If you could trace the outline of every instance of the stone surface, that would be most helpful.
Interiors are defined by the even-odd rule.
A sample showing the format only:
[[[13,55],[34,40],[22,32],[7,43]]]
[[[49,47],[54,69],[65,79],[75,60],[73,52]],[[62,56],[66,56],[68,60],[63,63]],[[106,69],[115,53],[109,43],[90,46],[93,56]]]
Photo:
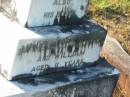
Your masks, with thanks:
[[[0,33],[1,31],[0,40],[1,47],[0,50],[0,55],[1,73],[9,80],[21,77],[35,76],[40,75],[67,70],[77,69],[82,68],[88,66],[94,62],[98,60],[100,51],[106,36],[106,30],[101,27],[97,24],[94,23],[90,21],[84,20],[84,23],[80,25],[66,26],[41,27],[33,28],[29,28],[30,30],[24,28],[18,24],[14,22],[10,22],[6,17],[1,16],[0,25],[1,26]]]
[[[114,87],[115,89],[116,81],[117,83],[119,73],[117,69],[114,68],[103,59],[101,59],[97,61],[94,66],[90,66],[86,68],[78,70],[75,70],[67,72],[53,73],[54,74],[39,77],[22,79],[15,81],[8,81],[1,76],[0,77],[0,97],[111,97]]]
[[[129,93],[130,89],[130,57],[121,46],[119,42],[115,39],[109,36],[107,36],[107,37],[104,44],[101,54],[103,55],[101,56],[104,56],[106,60],[115,67],[119,69],[121,72],[118,83],[112,97],[129,97],[130,95],[130,91]]]
[[[23,1],[17,0],[1,0],[1,4],[3,9],[4,9],[8,16],[12,18],[12,19],[16,19],[23,25],[27,25],[29,27],[42,26],[49,25],[53,25],[60,24],[58,25],[69,24],[75,24],[80,23],[80,21],[86,14],[86,9],[88,2],[88,0],[21,0]]]
[[[117,68],[122,72],[127,73],[125,74],[130,75],[130,57],[126,52],[121,46],[119,42],[113,38],[108,36],[105,41],[102,51],[102,55],[106,58],[107,61],[108,59],[109,63],[110,63]]]

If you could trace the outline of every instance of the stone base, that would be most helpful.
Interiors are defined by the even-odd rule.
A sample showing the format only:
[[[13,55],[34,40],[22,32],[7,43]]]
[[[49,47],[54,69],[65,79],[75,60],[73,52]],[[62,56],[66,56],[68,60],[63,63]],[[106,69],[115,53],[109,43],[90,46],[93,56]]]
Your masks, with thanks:
[[[104,42],[106,35],[106,30],[91,21],[84,20],[84,21],[81,25],[65,26],[40,27],[32,28],[27,29],[14,22],[9,21],[6,17],[2,16],[0,18],[0,27],[1,25],[0,33],[1,31],[0,38],[0,42],[1,46],[0,51],[0,57],[1,71],[2,75],[6,77],[9,80],[13,80],[17,78],[35,76],[57,72],[67,70],[78,69],[83,68],[89,65],[93,64],[93,62],[97,61],[99,57],[100,50]]]
[[[2,2],[0,2],[2,7],[5,11],[7,16],[11,18],[12,19],[16,19],[23,25],[27,25],[29,27],[43,26],[50,25],[54,25],[59,24],[57,25],[71,24],[75,24],[80,23],[81,19],[86,15],[86,9],[88,2],[88,0],[54,0],[21,0],[23,1],[15,0],[0,0]]]
[[[0,97],[111,97],[113,91],[117,82],[119,73],[117,69],[114,68],[103,59],[99,59],[95,64],[95,66],[90,66],[87,68],[76,70],[66,72],[54,73],[53,74],[39,77],[22,79],[15,81],[8,81],[1,76],[0,77]]]

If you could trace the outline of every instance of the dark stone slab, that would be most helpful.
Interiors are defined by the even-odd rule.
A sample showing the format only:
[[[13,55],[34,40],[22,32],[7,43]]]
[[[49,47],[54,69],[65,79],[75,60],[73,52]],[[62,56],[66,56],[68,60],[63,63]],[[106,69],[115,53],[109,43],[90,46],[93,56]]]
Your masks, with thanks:
[[[23,77],[23,80],[20,76],[20,80],[18,77],[18,79],[16,78],[19,83],[28,84],[35,85],[33,86],[40,84],[40,83],[44,83],[53,84],[57,82],[61,82],[66,83],[70,82],[75,83],[85,80],[90,81],[90,80],[94,80],[98,78],[101,79],[99,78],[107,77],[112,75],[112,77],[114,73],[114,75],[118,75],[119,71],[118,73],[118,70],[113,67],[108,63],[107,62],[105,59],[100,58],[100,59],[91,65],[88,66],[77,70],[61,71],[58,73],[49,74],[42,76],[36,77],[32,77],[24,79]]]
[[[54,89],[48,91],[40,94],[40,93],[35,94],[34,96],[36,97],[40,96],[38,97],[112,97],[112,94],[117,82],[117,78],[114,77],[116,76],[113,76],[111,77],[98,79],[84,82],[80,82],[75,84],[67,85],[63,87],[61,87]]]
[[[20,93],[15,93],[15,91],[11,93],[13,94],[11,95],[7,95],[10,97],[111,97],[113,91],[118,79],[119,71],[113,67],[103,59],[100,58],[95,64],[95,66],[89,66],[89,67],[78,70],[76,70],[65,72],[56,73],[49,75],[32,78],[20,79],[16,81],[9,81],[13,84],[18,88],[23,89],[21,90],[25,92],[24,93],[18,92]],[[14,93],[16,94],[14,95],[13,95]]]

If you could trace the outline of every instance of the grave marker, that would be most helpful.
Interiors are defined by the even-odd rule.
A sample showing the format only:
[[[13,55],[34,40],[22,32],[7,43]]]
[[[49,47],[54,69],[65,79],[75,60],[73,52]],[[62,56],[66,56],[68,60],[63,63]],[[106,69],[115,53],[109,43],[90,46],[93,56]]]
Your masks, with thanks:
[[[9,21],[6,19],[1,18],[1,21],[3,20],[3,23],[1,22],[1,31],[4,34],[0,36],[0,44],[4,43],[6,44],[1,46],[0,55],[0,62],[2,65],[1,69],[1,73],[8,79],[10,80],[15,79],[22,77],[41,75],[67,70],[79,69],[83,67],[98,60],[100,51],[106,36],[106,30],[91,21],[85,20],[82,24],[78,25],[65,26],[61,26],[43,27],[29,28],[29,30],[26,29],[17,24],[17,23]],[[6,26],[11,27],[7,29],[6,30]],[[7,41],[7,37],[8,39],[10,41]],[[96,29],[91,29],[94,28]],[[12,45],[7,45],[10,44]]]
[[[7,12],[8,16],[9,16],[14,19],[14,18],[18,20],[22,25],[27,25],[29,27],[43,26],[52,25],[65,25],[63,24],[70,25],[79,23],[77,24],[79,24],[83,17],[84,18],[86,15],[86,10],[88,2],[88,0],[21,0],[23,1],[17,0],[1,0],[1,2],[3,9]]]
[[[51,97],[55,97],[64,96],[68,97],[72,96],[77,97],[81,96],[84,97],[110,97],[111,94],[116,83],[119,72],[108,64],[105,60],[99,58],[100,52],[107,34],[107,30],[103,28],[99,25],[90,20],[86,20],[86,11],[88,0],[21,0],[0,0],[0,4],[4,11],[3,10],[4,15],[0,14],[0,46],[1,44],[0,51],[0,87],[0,96],[17,97]],[[1,75],[3,75],[7,80],[4,79]],[[24,26],[19,25],[17,22],[18,22]],[[28,28],[24,28],[25,24]],[[12,21],[10,20],[18,20],[16,21]],[[52,24],[54,26],[48,26]],[[6,81],[8,80],[12,80],[14,81]],[[8,18],[4,16],[5,14]]]

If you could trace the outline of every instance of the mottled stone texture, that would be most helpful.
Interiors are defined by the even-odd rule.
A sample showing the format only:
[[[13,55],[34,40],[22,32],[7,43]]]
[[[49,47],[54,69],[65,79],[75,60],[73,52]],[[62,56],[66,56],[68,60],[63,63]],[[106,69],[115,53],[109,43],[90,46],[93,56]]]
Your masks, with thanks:
[[[114,90],[117,81],[117,77],[115,76],[111,76],[113,77],[110,77],[98,79],[87,81],[77,83],[65,86],[50,90],[46,92],[40,92],[32,94],[26,94],[14,96],[9,96],[12,97],[111,97],[111,96],[113,92],[113,88]]]
[[[10,19],[16,20],[17,16],[16,18],[17,13],[16,9],[16,5],[14,1],[15,0],[0,0],[0,7],[5,10],[3,11],[6,16],[12,18]]]
[[[21,0],[23,1],[17,0],[1,0],[1,6],[4,10],[4,11],[8,17],[14,20],[18,20],[20,24],[25,25],[31,27],[41,26],[52,25],[63,25],[79,24],[83,17],[86,16],[86,10],[88,2],[88,0],[53,0]]]
[[[127,74],[128,75],[130,75],[130,57],[126,51],[124,51],[124,50],[121,46],[119,42],[115,39],[111,37],[107,36],[106,40],[105,40],[103,48],[101,53],[103,53],[101,54],[105,57],[106,61],[107,59],[109,63],[113,65],[113,66],[117,68],[121,71]]]
[[[104,28],[97,24],[89,20],[84,19],[80,25],[57,26],[45,27],[41,27],[29,28],[27,29],[16,23],[4,20],[6,18],[1,18],[1,27],[0,31],[4,33],[5,34],[0,35],[0,43],[2,44],[0,52],[0,58],[3,60],[0,60],[0,64],[2,64],[2,66],[1,73],[9,80],[10,80],[22,77],[37,76],[51,73],[69,70],[78,69],[88,66],[99,59],[100,51],[104,42],[107,32]],[[7,30],[7,24],[9,28]],[[6,59],[8,55],[9,59]],[[3,40],[4,42],[6,45],[3,44]],[[7,44],[11,44],[11,46],[9,45]],[[7,37],[5,38],[2,37]],[[7,40],[8,37],[8,42]]]
[[[45,94],[39,94],[38,93],[34,95],[34,97],[38,97],[38,96],[40,97],[40,95],[42,96],[43,95],[43,97],[111,97],[114,86],[115,88],[116,80],[118,80],[114,77],[109,77],[111,78],[105,78],[94,80],[90,80],[92,81],[78,83],[71,85],[65,86],[61,88],[54,89],[47,92]]]
[[[114,89],[118,79],[119,71],[113,67],[103,59],[101,59],[97,61],[94,66],[89,66],[89,67],[78,70],[73,70],[65,72],[64,70],[64,72],[49,74],[43,76],[20,79],[16,81],[8,81],[4,79],[1,79],[1,75],[0,78],[0,87],[1,85],[0,92],[1,92],[0,96],[15,97],[111,97],[112,93]],[[4,86],[3,84],[4,82]]]
[[[101,53],[102,53],[102,57],[103,55],[107,61],[115,67],[121,71],[121,72],[118,83],[115,90],[113,94],[113,97],[130,97],[130,57],[126,52],[121,46],[119,42],[115,39],[109,36],[108,35],[106,39]]]

